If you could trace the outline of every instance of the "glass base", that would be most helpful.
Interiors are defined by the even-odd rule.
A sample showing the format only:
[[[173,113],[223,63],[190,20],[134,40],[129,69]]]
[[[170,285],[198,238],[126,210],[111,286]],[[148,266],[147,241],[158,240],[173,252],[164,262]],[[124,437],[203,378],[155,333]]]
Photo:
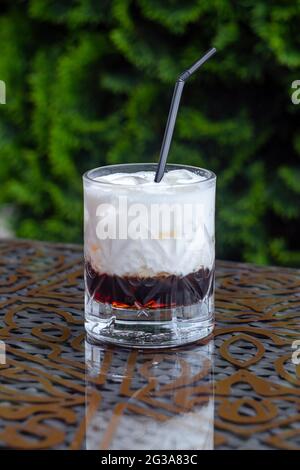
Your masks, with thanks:
[[[104,304],[94,301],[86,294],[85,309],[85,328],[89,337],[96,342],[103,342],[126,347],[141,348],[163,348],[179,346],[200,340],[205,338],[212,333],[214,326],[214,313],[213,296],[205,298],[202,302],[189,306],[185,306],[163,309],[140,309],[142,310],[131,309],[116,308],[108,304]]]

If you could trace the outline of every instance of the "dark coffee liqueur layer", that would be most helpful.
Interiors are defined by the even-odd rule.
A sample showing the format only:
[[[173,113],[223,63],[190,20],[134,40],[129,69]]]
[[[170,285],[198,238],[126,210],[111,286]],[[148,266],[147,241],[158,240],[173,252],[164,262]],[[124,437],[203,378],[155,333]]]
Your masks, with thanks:
[[[192,305],[199,302],[208,294],[212,291],[214,276],[214,269],[210,270],[206,268],[182,277],[173,275],[167,276],[159,276],[146,278],[130,277],[122,277],[114,275],[98,274],[88,262],[85,265],[87,287],[91,296],[95,300],[102,303],[107,303],[120,308],[161,308]]]

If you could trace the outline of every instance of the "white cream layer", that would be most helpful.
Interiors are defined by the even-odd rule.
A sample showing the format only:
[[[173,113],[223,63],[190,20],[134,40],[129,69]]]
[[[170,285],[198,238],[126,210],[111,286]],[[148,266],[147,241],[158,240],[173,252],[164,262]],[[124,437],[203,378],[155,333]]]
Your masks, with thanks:
[[[165,174],[163,180],[159,183],[154,183],[154,172],[139,172],[131,174],[119,173],[98,177],[94,182],[85,182],[85,256],[95,270],[99,273],[122,276],[147,277],[173,274],[179,276],[183,276],[196,271],[203,267],[211,268],[214,261],[214,209],[215,189],[212,184],[200,184],[205,178],[190,171],[183,170],[173,170]],[[193,220],[186,220],[192,234],[188,239],[176,237],[176,221],[170,220],[167,237],[165,233],[158,239],[99,239],[97,235],[97,225],[100,218],[97,214],[97,208],[103,204],[108,204],[116,209],[118,217],[118,211],[120,196],[127,198],[128,206],[139,203],[144,205],[147,211],[152,204],[197,204],[203,206],[203,229],[200,236],[198,231],[193,229]]]

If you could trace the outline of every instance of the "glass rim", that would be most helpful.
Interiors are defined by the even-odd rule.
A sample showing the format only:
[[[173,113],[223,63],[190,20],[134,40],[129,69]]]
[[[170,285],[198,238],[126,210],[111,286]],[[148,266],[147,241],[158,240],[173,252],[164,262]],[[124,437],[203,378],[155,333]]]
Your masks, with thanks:
[[[151,166],[156,168],[157,164],[149,162],[145,163],[140,162],[138,163],[126,163],[107,165],[102,166],[91,169],[87,171],[82,175],[83,181],[87,181],[96,184],[108,186],[116,188],[134,188],[141,187],[133,184],[115,184],[111,182],[107,181],[97,181],[95,178],[91,177],[91,173],[98,170],[113,169],[128,167]],[[170,163],[166,164],[166,169],[170,168],[179,169],[186,169],[201,171],[207,173],[207,177],[200,181],[195,181],[184,183],[173,184],[169,187],[181,187],[195,185],[200,185],[205,184],[209,182],[215,182],[217,178],[216,174],[210,170],[200,167],[189,165]],[[117,171],[114,172],[117,173]]]

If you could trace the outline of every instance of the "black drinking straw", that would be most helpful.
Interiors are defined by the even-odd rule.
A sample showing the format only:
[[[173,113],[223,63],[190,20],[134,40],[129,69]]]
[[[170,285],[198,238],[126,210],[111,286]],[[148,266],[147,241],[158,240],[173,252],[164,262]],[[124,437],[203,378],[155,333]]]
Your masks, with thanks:
[[[163,140],[160,153],[160,156],[156,172],[154,181],[158,183],[160,182],[164,174],[165,168],[170,147],[179,106],[182,93],[184,85],[187,79],[204,63],[213,55],[216,53],[216,49],[212,48],[201,58],[179,76],[176,82],[174,90],[170,108],[167,122]]]

